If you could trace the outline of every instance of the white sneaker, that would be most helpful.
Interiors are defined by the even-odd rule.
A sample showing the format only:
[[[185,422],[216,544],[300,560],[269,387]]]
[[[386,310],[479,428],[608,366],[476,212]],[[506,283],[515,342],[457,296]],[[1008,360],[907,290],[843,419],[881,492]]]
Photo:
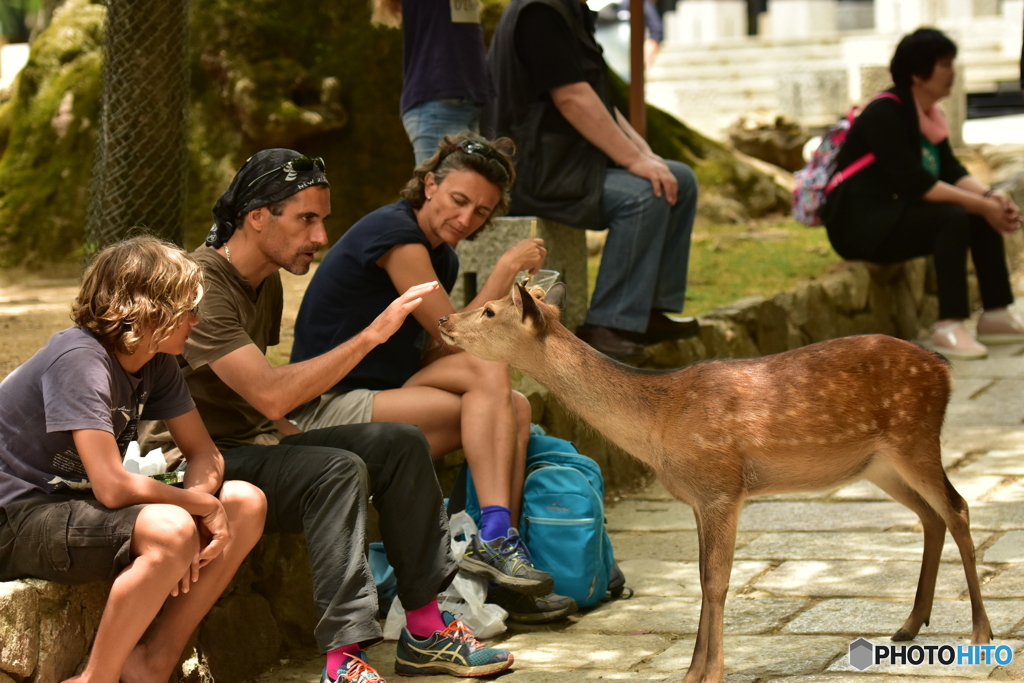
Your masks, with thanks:
[[[987,348],[972,337],[960,321],[935,327],[931,339],[934,350],[948,358],[969,360],[986,358],[988,354]]]
[[[997,311],[987,311],[981,314],[977,326],[977,338],[980,342],[990,345],[1024,343],[1024,324],[1019,320],[1007,309],[1002,309]]]

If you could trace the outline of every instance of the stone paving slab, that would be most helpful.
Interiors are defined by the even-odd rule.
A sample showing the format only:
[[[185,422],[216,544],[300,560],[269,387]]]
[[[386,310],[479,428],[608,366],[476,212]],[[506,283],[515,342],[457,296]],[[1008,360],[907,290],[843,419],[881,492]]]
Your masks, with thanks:
[[[662,501],[651,501],[631,499],[618,502],[608,513],[608,528],[609,532],[632,531],[680,531],[697,529],[691,507],[674,499]]]
[[[697,535],[695,529],[685,531],[657,532],[611,532],[610,535],[616,560],[620,562],[627,559],[642,559],[680,561],[695,561],[699,559],[699,549]],[[749,534],[744,537],[748,542],[753,536]]]
[[[953,385],[958,385],[968,380],[983,379],[1024,379],[1024,360],[1021,356],[1024,347],[1014,346],[1010,352],[1006,353],[1009,347],[1000,350],[1000,354],[996,356],[990,347],[990,357],[982,363],[959,361],[954,361],[953,366],[956,380]]]
[[[1010,502],[993,501],[989,502],[978,502],[970,505],[970,519],[972,530],[1017,530],[1024,529],[1024,505],[1020,502]]]
[[[1019,475],[1024,475],[1024,449],[994,449],[982,455],[979,459],[964,467],[959,472],[963,474]]]
[[[937,662],[930,665],[926,663],[917,666],[909,665],[881,663],[870,667],[871,674],[903,674],[905,680],[918,675],[927,676],[954,676],[962,680],[973,680],[986,679],[1003,667],[993,664],[954,665],[944,666]],[[924,637],[920,636],[910,643],[905,643],[905,645],[965,645],[969,644],[969,638],[949,639],[938,637]],[[849,664],[848,656],[843,656],[828,667],[829,672],[848,672],[853,675],[860,673]],[[1024,642],[1016,639],[992,644],[999,645],[1008,645],[1014,652],[1015,659]],[[893,646],[893,643],[886,638],[867,638],[875,645]],[[845,653],[848,655],[848,645]]]
[[[810,634],[814,635],[843,634],[858,637],[888,636],[895,632],[909,616],[913,604],[911,600],[902,602],[855,598],[825,600],[811,607],[783,626],[781,634]],[[937,601],[933,604],[930,624],[922,628],[920,636],[955,636],[959,638],[969,638],[972,628],[970,600]],[[1024,616],[1020,611],[1020,603],[1016,601],[985,599],[985,605],[996,639],[1007,638],[1016,634]]]
[[[745,531],[833,531],[863,529],[874,529],[881,531],[895,527],[908,527],[918,522],[917,515],[901,504],[893,502],[862,502],[858,503],[844,502],[752,502],[746,506],[741,515],[739,529]]]
[[[911,600],[916,592],[921,562],[890,561],[880,562],[840,561],[787,561],[771,572],[754,581],[753,588],[778,597],[871,597]],[[965,575],[959,563],[940,563],[935,596],[942,599],[956,599],[967,590]],[[982,582],[995,571],[991,566],[980,564],[977,568]],[[986,588],[984,595],[990,595]]]
[[[969,401],[953,403],[947,410],[947,422],[953,427],[963,424],[975,424],[979,422],[990,425],[1019,426],[1024,418],[1024,379],[997,379],[987,388]],[[1024,365],[1022,359],[1015,359],[1016,365]]]
[[[954,675],[938,676],[920,676],[912,671],[907,674],[875,675],[863,672],[852,671],[848,673],[833,673],[803,676],[795,676],[780,678],[771,678],[761,679],[760,683],[905,683],[909,680],[913,683],[960,683],[963,679],[959,676]],[[1015,679],[1001,679],[1005,680],[1017,680]]]
[[[802,674],[819,672],[831,662],[848,651],[849,640],[842,637],[820,636],[764,636],[726,635],[724,643],[725,653],[725,667],[727,674],[753,675],[758,677]],[[648,662],[646,668],[657,671],[675,671],[681,675],[688,666],[694,645],[694,639],[681,639],[673,643],[671,647]]]
[[[783,532],[763,534],[742,547],[737,548],[735,556],[737,560],[862,560],[866,561],[891,560],[920,561],[923,550],[923,534],[919,532]],[[942,561],[960,563],[959,549],[948,532],[942,555]],[[981,546],[992,537],[992,533],[975,530],[972,534],[976,548]]]
[[[514,652],[516,669],[604,670],[608,671],[632,669],[645,660],[666,650],[672,642],[661,636],[649,634],[634,634],[630,632],[607,635],[592,633],[563,633],[543,632],[517,634],[501,643],[501,647]]]
[[[982,560],[986,562],[1024,562],[1024,531],[1014,530],[1004,534],[983,552]]]
[[[604,680],[642,683],[668,681],[676,681],[679,677],[665,672],[634,671],[583,671],[528,669],[519,669],[517,660],[511,673],[504,674],[492,680],[499,680],[503,683],[566,683],[570,681],[585,681]],[[748,677],[748,681],[754,681],[753,677]],[[454,679],[447,677],[449,683]]]
[[[659,596],[664,597],[701,597],[699,566],[697,562],[676,562],[657,560],[636,559],[619,561],[619,565],[627,579],[627,583],[637,597]],[[772,566],[770,562],[760,562],[738,561],[733,564],[730,580],[730,593],[737,593],[752,579],[769,570]]]
[[[1013,427],[972,424],[973,425],[951,427],[947,425],[943,429],[942,446],[944,451],[948,449],[967,453],[974,452],[982,452],[994,450],[1024,450],[1024,427],[1019,426]]]
[[[996,576],[982,586],[982,596],[988,598],[1014,598],[1020,600],[1024,597],[1024,564],[1018,563],[1010,565]],[[1022,602],[1022,616],[1024,616],[1024,602]]]
[[[957,490],[968,502],[972,503],[1002,484],[1004,477],[996,474],[981,474],[957,472],[950,472],[948,478]],[[871,482],[863,480],[837,490],[831,495],[831,499],[838,500],[874,500],[893,501],[892,497]],[[964,455],[960,453],[956,460]]]
[[[696,635],[698,629],[701,603],[700,598],[634,598],[601,605],[567,629],[566,633],[579,633],[592,631]],[[724,628],[726,633],[751,634],[763,634],[773,632],[780,621],[785,621],[806,607],[808,601],[800,599],[752,598],[732,596],[726,602]]]

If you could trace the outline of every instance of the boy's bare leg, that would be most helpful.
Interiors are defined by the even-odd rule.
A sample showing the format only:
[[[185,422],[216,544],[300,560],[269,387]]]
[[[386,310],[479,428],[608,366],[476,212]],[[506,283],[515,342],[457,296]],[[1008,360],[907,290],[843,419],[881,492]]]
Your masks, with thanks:
[[[117,683],[128,656],[159,611],[167,597],[189,569],[192,559],[199,547],[199,536],[194,520],[184,509],[170,505],[153,504],[145,507],[139,514],[132,532],[131,552],[134,559],[115,580],[102,615],[88,663],[82,674],[68,680],[84,683]]]
[[[201,569],[198,582],[192,584],[188,592],[169,599],[153,630],[130,654],[124,666],[120,679],[123,683],[149,683],[168,680],[189,638],[227,586],[241,563],[262,535],[266,511],[266,500],[261,490],[245,482],[226,481],[220,496],[230,527],[231,537],[220,555]]]

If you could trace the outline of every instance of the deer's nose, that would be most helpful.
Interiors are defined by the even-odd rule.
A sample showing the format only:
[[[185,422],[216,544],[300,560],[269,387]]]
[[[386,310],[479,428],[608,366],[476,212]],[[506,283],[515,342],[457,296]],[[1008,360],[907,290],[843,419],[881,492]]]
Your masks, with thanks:
[[[448,315],[441,317],[438,321],[438,326],[442,325],[443,324],[448,321],[449,317]]]

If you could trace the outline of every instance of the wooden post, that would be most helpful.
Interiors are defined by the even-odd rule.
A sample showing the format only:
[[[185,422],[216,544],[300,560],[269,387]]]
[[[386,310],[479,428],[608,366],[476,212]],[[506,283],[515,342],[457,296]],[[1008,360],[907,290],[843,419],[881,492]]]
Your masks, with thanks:
[[[630,0],[630,104],[629,119],[631,124],[640,136],[646,138],[646,109],[645,105],[644,42],[645,37],[644,0]]]

